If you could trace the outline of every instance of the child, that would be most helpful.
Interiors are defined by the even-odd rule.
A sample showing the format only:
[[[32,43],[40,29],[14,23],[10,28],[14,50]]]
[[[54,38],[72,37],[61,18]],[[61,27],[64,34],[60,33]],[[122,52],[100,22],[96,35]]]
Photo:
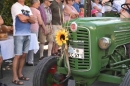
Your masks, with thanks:
[[[80,7],[79,17],[82,18],[84,17],[84,5],[81,4]]]
[[[97,17],[98,13],[99,12],[95,9],[91,10],[91,13],[92,17]]]

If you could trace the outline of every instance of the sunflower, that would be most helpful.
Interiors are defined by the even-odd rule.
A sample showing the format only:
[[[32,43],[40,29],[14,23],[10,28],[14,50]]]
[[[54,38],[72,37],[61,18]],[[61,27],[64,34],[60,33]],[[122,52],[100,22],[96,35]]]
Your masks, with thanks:
[[[57,44],[60,46],[63,46],[61,45],[66,44],[66,42],[68,39],[68,32],[64,29],[59,30],[56,34],[56,39],[55,39]]]

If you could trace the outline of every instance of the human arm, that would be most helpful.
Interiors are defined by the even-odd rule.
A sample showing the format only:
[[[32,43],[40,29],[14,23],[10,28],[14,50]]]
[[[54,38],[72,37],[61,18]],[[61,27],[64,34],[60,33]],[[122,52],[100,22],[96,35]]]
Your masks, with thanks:
[[[30,23],[34,23],[34,22],[33,18],[32,13],[29,7],[28,7],[27,11],[28,9],[28,13],[25,11],[27,10],[21,10],[21,7],[20,9],[18,5],[13,5],[11,8],[11,13],[13,17],[17,16],[21,22],[25,23],[30,22]],[[24,12],[29,15],[30,16],[27,16],[23,14]]]
[[[35,21],[33,15],[29,16],[26,16],[22,14],[19,14],[17,15],[21,22],[25,22],[23,23],[29,22],[33,24],[35,23]]]
[[[71,8],[75,11],[73,13],[72,10],[66,5],[64,9],[64,13],[69,15],[72,16],[78,16],[79,14],[75,8],[73,7]]]
[[[19,14],[17,15],[20,21],[25,23],[28,22],[29,18],[29,17],[22,14]]]
[[[98,7],[97,6],[94,2],[92,5],[92,7],[98,11],[99,12],[100,12],[102,11],[103,10]]]
[[[1,16],[0,17],[0,24],[1,26],[4,22]]]
[[[126,3],[130,3],[130,0],[126,0]]]
[[[35,19],[30,8],[28,6],[29,13],[29,17],[28,22],[31,22],[29,23],[33,24],[35,23]]]
[[[35,19],[33,15],[32,15],[30,17],[29,15],[28,23],[29,21],[32,25],[33,24],[35,23]]]
[[[40,13],[37,17],[39,25],[43,28],[45,36],[47,33],[47,32],[45,28],[46,28],[44,23],[42,19]]]
[[[44,14],[43,16],[44,10],[43,12],[42,7],[39,7],[38,10],[40,11],[37,11],[37,19],[40,26],[40,28],[41,26],[44,32],[44,34],[48,34],[47,33],[44,21]]]
[[[102,4],[105,4],[107,2],[113,2],[113,0],[102,0]]]

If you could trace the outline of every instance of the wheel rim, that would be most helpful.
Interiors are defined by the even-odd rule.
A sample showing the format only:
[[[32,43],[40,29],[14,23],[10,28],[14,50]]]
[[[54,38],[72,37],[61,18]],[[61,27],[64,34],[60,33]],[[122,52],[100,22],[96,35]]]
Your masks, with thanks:
[[[63,86],[65,85],[56,83],[56,81],[54,79],[54,75],[57,71],[57,65],[53,65],[48,71],[47,75],[46,79],[47,77],[46,81],[46,84],[43,86]],[[64,79],[64,78],[63,77],[63,79]]]

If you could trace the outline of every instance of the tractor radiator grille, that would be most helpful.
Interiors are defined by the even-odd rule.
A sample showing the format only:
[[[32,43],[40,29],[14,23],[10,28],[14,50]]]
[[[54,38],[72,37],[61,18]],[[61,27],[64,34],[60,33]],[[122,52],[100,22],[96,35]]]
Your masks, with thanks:
[[[81,47],[84,48],[84,59],[72,58],[70,56],[69,60],[71,69],[75,69],[76,70],[81,69],[86,70],[90,68],[90,56],[89,41],[89,31],[85,28],[82,28],[78,29],[79,30],[75,33],[72,33],[70,30],[70,40],[71,40],[84,41],[83,45],[82,43],[77,45],[79,46],[77,47]],[[70,45],[74,46],[73,45],[75,44],[71,41],[70,41]]]
[[[124,43],[129,42],[130,38],[130,31],[126,30],[127,31],[115,31],[115,44],[120,44]]]

